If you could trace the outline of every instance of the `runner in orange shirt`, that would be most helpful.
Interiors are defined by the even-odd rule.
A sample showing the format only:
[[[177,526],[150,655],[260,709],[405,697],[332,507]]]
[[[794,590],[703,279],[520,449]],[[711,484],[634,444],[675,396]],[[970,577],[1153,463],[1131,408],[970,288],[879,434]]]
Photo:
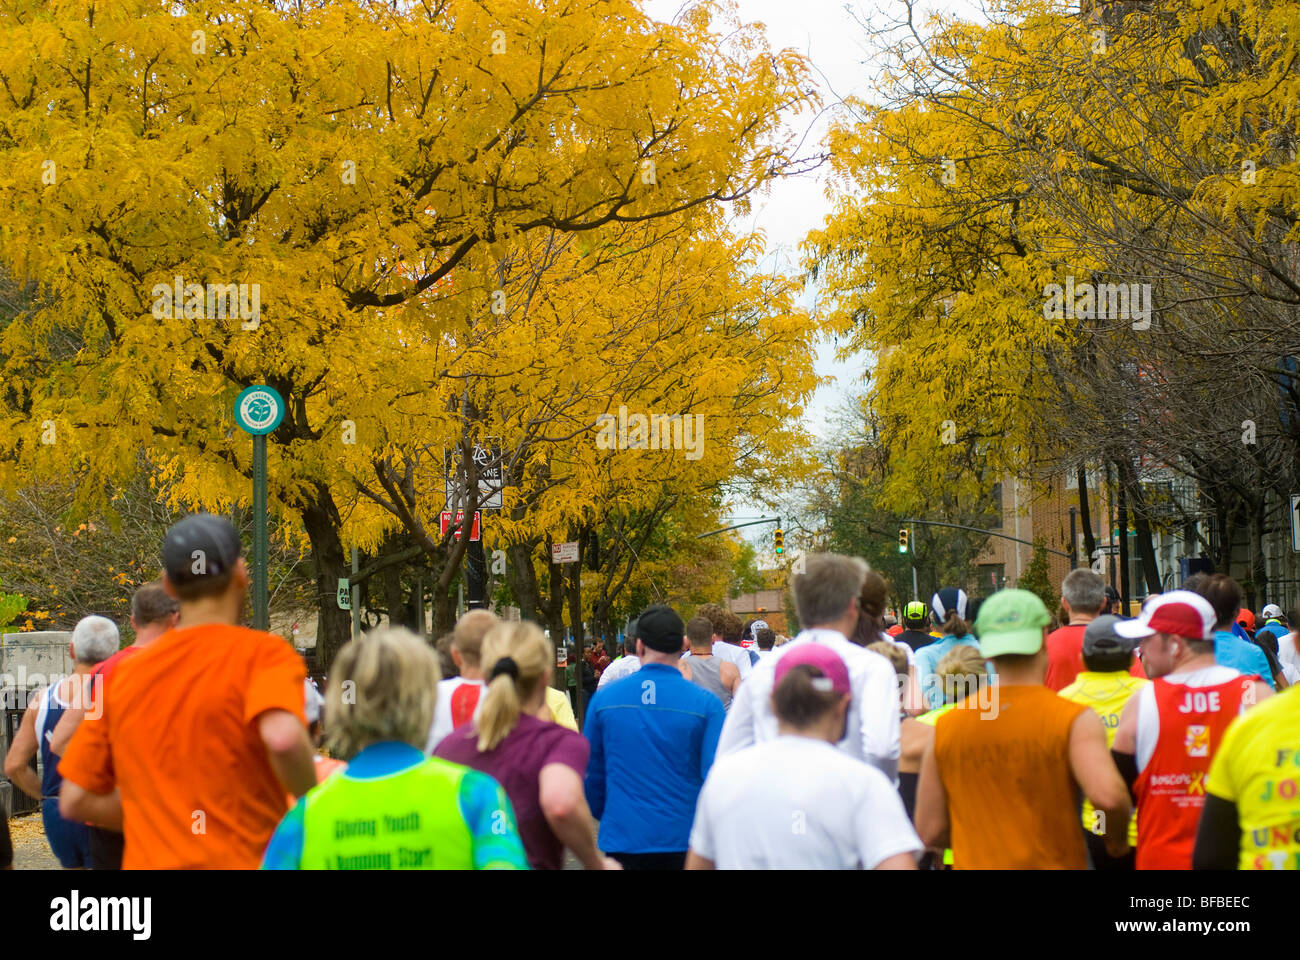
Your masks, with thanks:
[[[125,832],[124,869],[256,869],[277,823],[288,808],[286,790],[299,797],[317,782],[303,715],[305,666],[300,656],[279,636],[238,626],[249,578],[237,531],[227,520],[203,513],[184,518],[168,531],[162,547],[164,583],[180,602],[179,624],[119,666],[105,692],[102,715],[85,719],[73,737],[58,771],[65,777],[59,803],[62,815]]]

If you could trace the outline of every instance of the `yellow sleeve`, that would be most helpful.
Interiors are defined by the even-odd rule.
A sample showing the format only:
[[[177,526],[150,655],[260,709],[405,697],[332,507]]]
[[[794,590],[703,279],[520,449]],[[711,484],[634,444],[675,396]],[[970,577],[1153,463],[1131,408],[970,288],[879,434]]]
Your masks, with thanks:
[[[548,686],[546,692],[546,703],[551,712],[554,722],[578,733],[578,726],[569,696],[564,692]]]
[[[1233,803],[1237,803],[1237,786],[1232,775],[1231,764],[1236,749],[1242,718],[1238,717],[1228,727],[1211,763],[1206,785],[1207,792],[1215,796]]]

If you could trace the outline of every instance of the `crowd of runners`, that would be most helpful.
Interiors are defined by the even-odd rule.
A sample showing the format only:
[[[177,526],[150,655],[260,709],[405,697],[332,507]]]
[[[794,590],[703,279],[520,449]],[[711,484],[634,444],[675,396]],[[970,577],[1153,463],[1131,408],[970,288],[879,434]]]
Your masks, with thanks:
[[[1224,574],[1193,576],[1181,589],[1148,598],[1137,617],[1122,618],[1103,579],[1087,569],[1066,575],[1056,616],[1031,592],[1007,588],[978,603],[954,587],[905,606],[899,623],[886,616],[888,585],[859,558],[811,555],[790,585],[801,630],[790,640],[711,603],[688,618],[659,603],[638,615],[619,650],[596,649],[563,665],[540,627],[473,610],[433,646],[403,628],[379,628],[344,646],[331,664],[323,695],[307,677],[303,658],[281,637],[240,626],[249,576],[236,530],[225,519],[198,513],[171,527],[162,546],[163,578],[138,590],[130,613],[135,642],[123,649],[113,620],[86,616],[72,632],[73,674],[33,693],[3,766],[14,787],[39,799],[49,847],[64,868],[559,869],[569,854],[586,869],[834,868],[839,869],[1300,869],[1300,700],[1296,637],[1279,607],[1243,611],[1241,587]],[[591,684],[580,718],[565,688]],[[0,866],[13,857],[0,829]]]

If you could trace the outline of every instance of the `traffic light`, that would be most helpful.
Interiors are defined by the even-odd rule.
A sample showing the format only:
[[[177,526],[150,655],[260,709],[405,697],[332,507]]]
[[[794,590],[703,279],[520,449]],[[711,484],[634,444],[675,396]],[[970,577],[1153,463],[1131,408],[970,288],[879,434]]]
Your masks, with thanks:
[[[908,529],[906,527],[900,528],[899,535],[899,554],[905,554],[909,552],[909,534]]]
[[[783,531],[778,528],[774,532],[774,549],[776,554],[779,555],[783,554]]]

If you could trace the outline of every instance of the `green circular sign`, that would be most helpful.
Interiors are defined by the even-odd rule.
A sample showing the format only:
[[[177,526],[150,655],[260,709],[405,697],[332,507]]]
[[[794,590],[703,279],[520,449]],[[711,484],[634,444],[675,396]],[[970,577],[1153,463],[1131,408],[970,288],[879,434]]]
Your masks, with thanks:
[[[285,403],[277,391],[267,385],[254,385],[246,388],[238,395],[234,407],[235,419],[240,428],[252,435],[264,435],[274,431],[282,421],[285,410]]]

